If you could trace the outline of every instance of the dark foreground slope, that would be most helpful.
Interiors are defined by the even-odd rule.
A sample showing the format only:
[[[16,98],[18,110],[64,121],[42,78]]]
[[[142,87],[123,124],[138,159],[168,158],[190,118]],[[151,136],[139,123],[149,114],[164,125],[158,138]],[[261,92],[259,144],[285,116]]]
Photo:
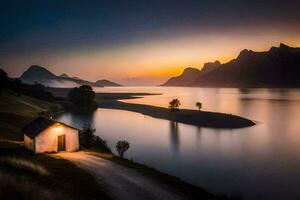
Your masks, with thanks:
[[[0,97],[0,187],[0,199],[25,199],[44,200],[63,199],[67,200],[102,199],[109,199],[105,192],[103,187],[98,184],[93,176],[87,172],[81,169],[69,161],[62,159],[54,158],[48,154],[34,154],[26,149],[23,142],[23,134],[20,128],[38,116],[39,113],[47,111],[57,110],[60,106],[55,104],[22,95],[20,96],[11,91],[5,90]]]

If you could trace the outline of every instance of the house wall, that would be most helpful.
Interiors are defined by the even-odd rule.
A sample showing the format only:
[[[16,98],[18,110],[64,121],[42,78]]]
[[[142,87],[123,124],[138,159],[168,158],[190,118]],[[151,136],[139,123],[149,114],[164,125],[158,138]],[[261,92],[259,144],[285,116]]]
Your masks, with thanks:
[[[51,126],[38,135],[35,139],[35,152],[37,153],[50,152],[57,152],[58,148],[58,136],[63,135],[65,135],[66,143],[66,151],[70,151],[69,152],[78,150],[79,149],[79,145],[78,130],[59,124],[60,125],[55,125]]]
[[[27,149],[34,151],[35,149],[34,150],[35,146],[34,143],[34,139],[32,139],[26,135],[24,133],[24,144]]]

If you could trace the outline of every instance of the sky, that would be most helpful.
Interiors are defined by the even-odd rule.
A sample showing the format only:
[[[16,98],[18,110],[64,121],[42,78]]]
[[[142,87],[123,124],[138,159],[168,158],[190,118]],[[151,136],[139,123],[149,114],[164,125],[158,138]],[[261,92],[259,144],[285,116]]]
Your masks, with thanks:
[[[120,82],[133,81],[153,85],[159,84],[171,76],[175,76],[181,73],[185,67],[194,67],[201,68],[204,63],[218,60],[223,63],[235,58],[242,49],[251,49],[257,51],[266,51],[272,46],[277,46],[281,43],[285,43],[291,46],[300,46],[300,1],[293,0],[285,1],[266,1],[184,0],[100,0],[95,1],[61,0],[2,0],[0,8],[0,67],[6,71],[12,76],[18,77],[31,65],[41,65],[58,75],[64,73],[93,81],[104,78]]]

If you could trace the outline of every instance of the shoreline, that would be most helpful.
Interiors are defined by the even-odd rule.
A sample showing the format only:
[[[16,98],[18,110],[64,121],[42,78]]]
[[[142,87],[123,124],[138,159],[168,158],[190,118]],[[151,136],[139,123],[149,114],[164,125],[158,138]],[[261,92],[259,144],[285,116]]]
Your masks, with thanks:
[[[168,120],[181,123],[198,126],[210,128],[219,128],[230,129],[250,127],[256,125],[253,121],[239,116],[223,113],[211,112],[205,111],[201,111],[185,109],[181,109],[175,112],[172,112],[167,108],[158,107],[149,105],[128,103],[123,102],[116,100],[97,100],[98,106],[100,108],[114,109],[130,111],[140,113],[155,118]]]
[[[168,120],[181,123],[192,125],[200,127],[229,129],[244,128],[254,126],[255,122],[249,119],[239,116],[230,114],[214,112],[206,111],[202,111],[187,109],[181,109],[176,112],[172,112],[167,108],[153,106],[149,105],[129,103],[118,101],[121,100],[139,98],[143,98],[143,96],[154,95],[159,95],[161,94],[143,93],[96,93],[96,97],[95,100],[98,105],[98,108],[102,108],[122,110],[130,111],[135,112],[155,118]],[[59,97],[66,98],[67,94],[70,89],[52,88],[48,88],[54,95]]]

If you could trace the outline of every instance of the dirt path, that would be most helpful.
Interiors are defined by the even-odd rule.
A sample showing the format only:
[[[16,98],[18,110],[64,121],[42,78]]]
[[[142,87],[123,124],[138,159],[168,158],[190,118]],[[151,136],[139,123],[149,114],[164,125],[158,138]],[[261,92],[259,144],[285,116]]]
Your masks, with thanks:
[[[96,156],[90,155],[84,152],[78,152],[74,153],[62,153],[56,154],[73,162],[80,167],[88,171],[97,178],[97,180],[107,191],[109,196],[114,200],[130,200],[134,199],[143,200],[170,200],[185,199],[182,194],[179,194],[171,188],[167,186],[154,181],[150,179],[142,174],[135,171],[112,162]]]

